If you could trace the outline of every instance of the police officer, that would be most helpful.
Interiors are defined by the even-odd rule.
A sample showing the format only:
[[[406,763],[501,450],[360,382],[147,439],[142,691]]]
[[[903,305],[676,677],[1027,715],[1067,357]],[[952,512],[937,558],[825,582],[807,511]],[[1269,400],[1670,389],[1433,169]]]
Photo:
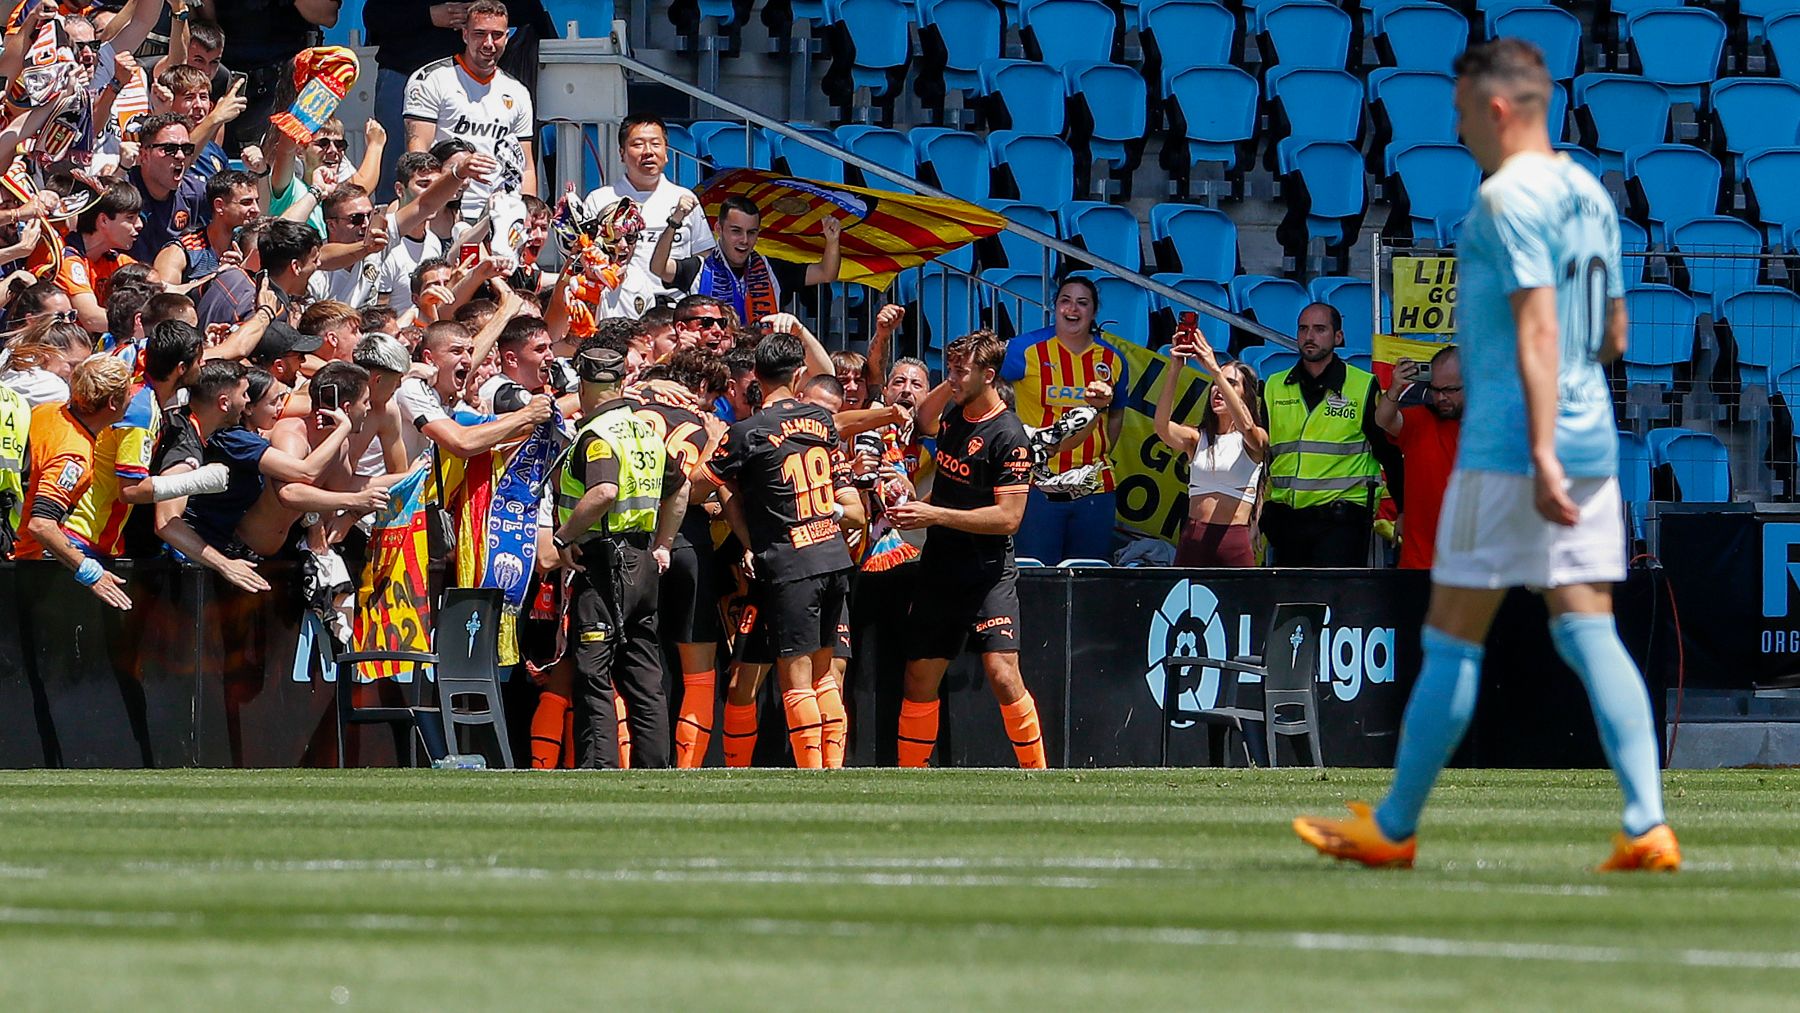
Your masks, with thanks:
[[[1261,523],[1273,551],[1275,566],[1362,567],[1371,565],[1371,541],[1374,508],[1379,499],[1383,466],[1399,488],[1400,457],[1375,420],[1376,399],[1380,392],[1374,376],[1340,359],[1336,351],[1343,343],[1341,313],[1327,303],[1313,303],[1301,312],[1296,330],[1301,362],[1268,378],[1264,389],[1270,442],[1269,489]]]
[[[0,387],[0,553],[9,558],[22,520],[20,513],[24,497],[24,486],[27,463],[26,451],[32,407],[22,396],[8,388]]]
[[[659,576],[666,567],[688,500],[686,477],[650,424],[636,415],[638,405],[624,396],[625,357],[590,340],[575,356],[583,420],[558,479],[554,540],[562,565],[577,572],[574,612],[576,640],[575,742],[577,767],[616,768],[619,762],[614,692],[624,694],[636,768],[669,767],[669,729],[656,618]]]

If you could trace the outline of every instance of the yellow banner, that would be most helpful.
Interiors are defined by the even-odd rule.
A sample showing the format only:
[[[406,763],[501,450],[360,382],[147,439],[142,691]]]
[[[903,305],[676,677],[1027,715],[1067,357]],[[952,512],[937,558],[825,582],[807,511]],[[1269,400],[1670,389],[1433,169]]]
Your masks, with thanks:
[[[1410,339],[1391,335],[1376,334],[1373,338],[1373,361],[1391,366],[1403,358],[1419,362],[1427,362],[1450,342],[1439,340]]]
[[[1129,364],[1129,390],[1116,393],[1125,398],[1126,410],[1120,443],[1112,455],[1117,501],[1117,522],[1123,527],[1173,543],[1178,541],[1187,510],[1187,459],[1162,442],[1155,433],[1154,418],[1156,402],[1169,369],[1174,366],[1170,358],[1112,335],[1107,336]],[[1178,423],[1197,424],[1204,407],[1210,376],[1192,365],[1184,367],[1177,391],[1173,417]]]
[[[1454,316],[1457,284],[1455,257],[1394,257],[1392,271],[1393,330],[1397,333],[1420,333],[1453,334],[1456,329]]]

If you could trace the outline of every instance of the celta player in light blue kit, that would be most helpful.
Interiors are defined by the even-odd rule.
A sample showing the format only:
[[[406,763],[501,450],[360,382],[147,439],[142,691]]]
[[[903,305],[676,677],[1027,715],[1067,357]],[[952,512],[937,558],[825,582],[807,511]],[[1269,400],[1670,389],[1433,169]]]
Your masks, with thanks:
[[[1466,400],[1462,442],[1439,522],[1431,601],[1422,636],[1423,664],[1404,716],[1393,784],[1379,807],[1351,802],[1351,819],[1295,819],[1295,832],[1324,854],[1373,866],[1412,866],[1419,816],[1438,774],[1466,732],[1475,706],[1485,639],[1507,588],[1525,586],[1543,593],[1551,613],[1550,632],[1558,653],[1583,681],[1609,762],[1625,795],[1623,828],[1601,870],[1675,870],[1681,862],[1676,838],[1664,821],[1656,738],[1645,684],[1614,628],[1611,585],[1625,578],[1625,545],[1617,470],[1617,435],[1603,365],[1623,355],[1627,333],[1616,209],[1598,180],[1552,147],[1545,123],[1551,83],[1539,50],[1521,39],[1501,39],[1469,50],[1457,63],[1456,99],[1462,135],[1486,175],[1463,227],[1458,247],[1458,311]]]

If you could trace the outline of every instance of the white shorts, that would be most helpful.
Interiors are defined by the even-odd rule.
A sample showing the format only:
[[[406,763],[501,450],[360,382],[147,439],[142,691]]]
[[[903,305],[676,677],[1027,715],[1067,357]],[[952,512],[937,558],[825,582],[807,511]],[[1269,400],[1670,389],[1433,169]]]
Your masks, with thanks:
[[[1620,493],[1616,478],[1572,478],[1566,486],[1579,511],[1579,521],[1569,528],[1545,520],[1535,509],[1534,479],[1528,475],[1458,469],[1453,471],[1439,517],[1432,581],[1446,586],[1495,589],[1515,587],[1550,588],[1575,584],[1620,582],[1626,578],[1625,541]]]

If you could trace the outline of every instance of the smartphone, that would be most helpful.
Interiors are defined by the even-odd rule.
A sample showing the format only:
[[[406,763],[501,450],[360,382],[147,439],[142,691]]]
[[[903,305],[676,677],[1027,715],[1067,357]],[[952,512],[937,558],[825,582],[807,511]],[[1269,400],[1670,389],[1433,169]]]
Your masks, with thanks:
[[[466,263],[472,259],[479,259],[481,243],[463,243],[460,247],[458,259],[458,264]]]
[[[1432,382],[1433,376],[1433,370],[1430,363],[1423,363],[1419,365],[1414,377],[1414,382],[1418,384],[1429,386]]]
[[[1194,331],[1198,329],[1198,315],[1196,311],[1184,311],[1179,314],[1177,331]]]
[[[230,74],[227,92],[234,90],[242,97],[245,93],[248,75],[242,72],[234,72]]]
[[[339,388],[336,384],[323,384],[318,386],[317,391],[316,406],[321,410],[341,410],[341,396]]]

